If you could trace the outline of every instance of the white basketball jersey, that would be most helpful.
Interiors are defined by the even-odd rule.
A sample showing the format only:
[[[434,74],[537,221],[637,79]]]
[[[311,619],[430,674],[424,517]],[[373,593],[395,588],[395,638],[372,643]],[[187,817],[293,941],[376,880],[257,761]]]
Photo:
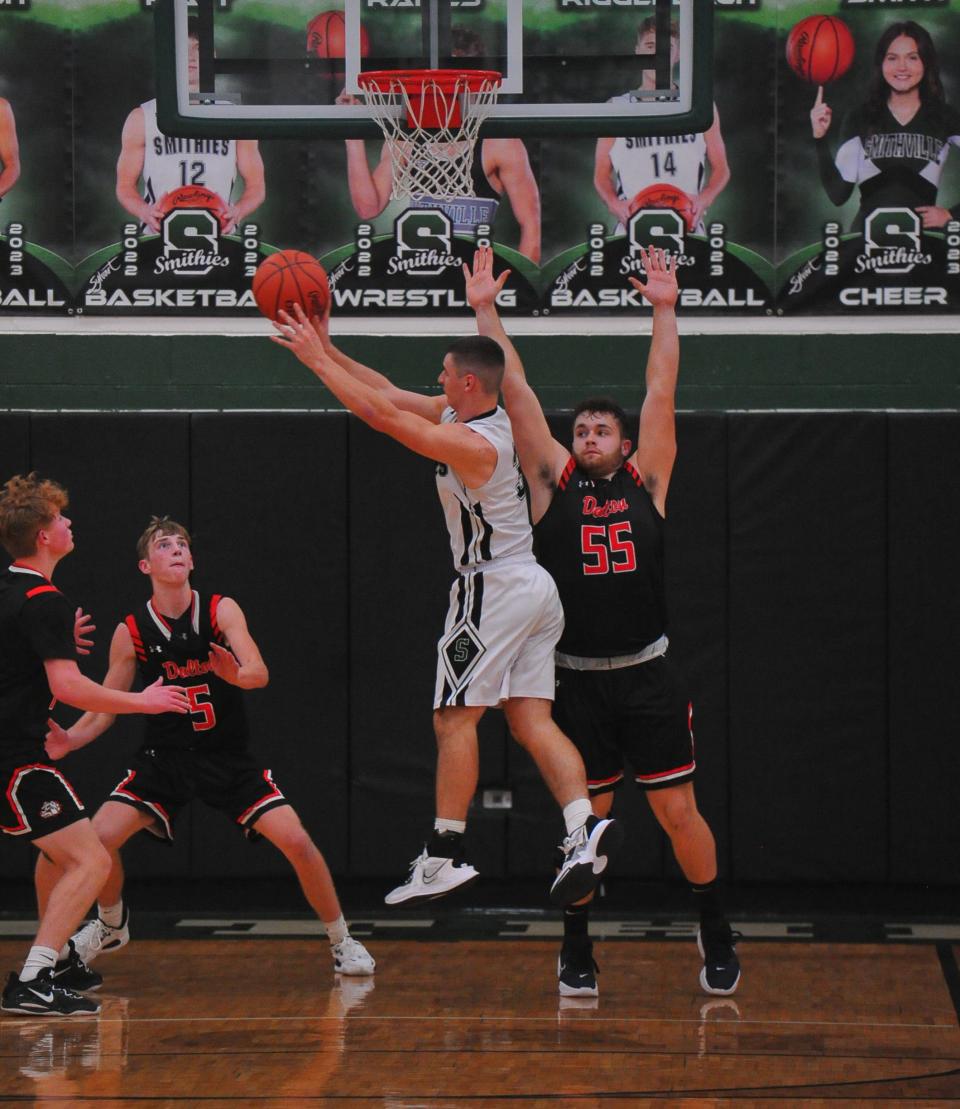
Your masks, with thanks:
[[[641,190],[655,184],[669,183],[695,198],[703,186],[706,160],[706,144],[703,132],[679,135],[618,137],[613,143],[610,155],[620,198],[629,201]],[[629,94],[612,98],[610,102],[635,102],[636,98]]]
[[[504,409],[498,406],[495,410],[467,421],[470,429],[488,440],[497,449],[497,465],[489,481],[479,488],[468,490],[458,475],[446,464],[438,464],[436,472],[437,487],[449,532],[455,569],[462,572],[478,569],[508,557],[533,562],[532,533],[527,504],[526,488],[515,450],[510,422]],[[458,422],[453,408],[446,407],[441,416],[441,423]]]
[[[215,191],[224,201],[229,202],[236,174],[236,140],[219,138],[179,138],[164,135],[157,126],[156,99],[142,103],[145,133],[145,153],[142,173],[144,198],[148,203],[155,203],[167,192],[185,185],[199,185]]]

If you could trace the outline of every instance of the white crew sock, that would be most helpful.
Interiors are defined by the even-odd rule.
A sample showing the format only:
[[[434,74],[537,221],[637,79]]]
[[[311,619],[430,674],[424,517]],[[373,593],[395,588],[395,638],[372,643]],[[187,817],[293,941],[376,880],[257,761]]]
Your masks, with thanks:
[[[324,924],[330,944],[333,946],[343,941],[349,935],[347,925],[342,914],[335,920],[328,922],[324,922]]]
[[[19,977],[21,982],[28,982],[34,980],[40,971],[46,968],[53,969],[57,961],[57,950],[42,946],[32,946]]]
[[[110,906],[104,906],[98,902],[98,915],[100,920],[109,927],[114,928],[120,928],[123,920],[123,903],[122,899],[117,904]]]
[[[567,834],[570,835],[585,824],[588,817],[592,815],[592,807],[589,798],[581,798],[567,804],[563,809],[563,813]]]
[[[434,824],[434,829],[441,833],[450,832],[464,834],[466,826],[466,821],[453,820],[436,817]]]

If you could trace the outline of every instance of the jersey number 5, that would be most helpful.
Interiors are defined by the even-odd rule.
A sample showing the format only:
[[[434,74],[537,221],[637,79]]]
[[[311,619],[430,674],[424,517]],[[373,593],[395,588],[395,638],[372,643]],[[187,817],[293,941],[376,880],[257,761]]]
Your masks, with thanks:
[[[210,697],[210,689],[208,684],[199,685],[186,687],[190,715],[195,718],[192,722],[193,731],[199,732],[208,730],[216,726],[216,720],[214,706],[210,701],[199,701],[201,696]],[[195,719],[199,715],[200,719]]]
[[[637,567],[635,548],[632,540],[631,525],[629,521],[621,521],[608,525],[581,525],[582,552],[584,557],[583,570],[585,575],[607,574],[612,569],[613,573],[634,571]]]

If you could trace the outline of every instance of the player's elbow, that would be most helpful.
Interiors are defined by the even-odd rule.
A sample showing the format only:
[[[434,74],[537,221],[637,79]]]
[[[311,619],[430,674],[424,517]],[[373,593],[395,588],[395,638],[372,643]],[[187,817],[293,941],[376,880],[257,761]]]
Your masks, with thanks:
[[[247,680],[244,684],[246,688],[251,689],[262,688],[268,685],[269,681],[269,672],[267,666],[263,663],[259,663],[251,667]]]
[[[82,678],[78,671],[67,670],[60,668],[48,668],[47,675],[51,694],[58,701],[79,708],[85,707],[78,703],[80,699],[80,686],[82,682]]]
[[[354,207],[358,217],[364,220],[368,220],[376,218],[382,211],[385,205],[381,204],[378,197],[370,198],[363,197],[354,199]]]

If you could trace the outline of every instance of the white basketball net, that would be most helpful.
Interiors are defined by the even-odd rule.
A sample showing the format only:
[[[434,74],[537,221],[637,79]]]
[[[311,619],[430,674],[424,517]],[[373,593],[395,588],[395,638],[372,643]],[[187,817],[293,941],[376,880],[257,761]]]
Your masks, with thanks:
[[[364,81],[360,87],[372,117],[382,129],[392,162],[392,199],[408,200],[415,197],[443,199],[476,195],[471,174],[479,127],[497,101],[499,81],[459,77],[448,92],[429,78],[422,80],[420,102],[411,103],[411,91],[398,79]],[[433,121],[429,127],[421,122],[425,119]]]

